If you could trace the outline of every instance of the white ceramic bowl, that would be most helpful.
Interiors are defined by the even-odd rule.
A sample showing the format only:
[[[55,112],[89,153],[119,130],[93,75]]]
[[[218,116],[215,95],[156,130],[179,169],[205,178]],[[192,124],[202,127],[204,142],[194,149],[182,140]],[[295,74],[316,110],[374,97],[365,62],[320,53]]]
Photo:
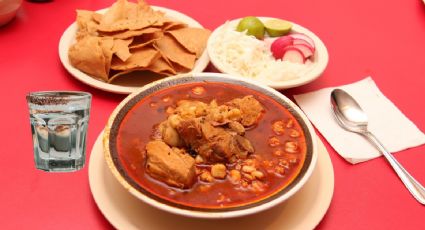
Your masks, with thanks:
[[[319,37],[309,30],[295,23],[291,22],[293,26],[291,32],[292,33],[302,33],[310,37],[314,41],[315,45],[315,52],[313,56],[311,65],[308,70],[304,73],[296,78],[287,80],[277,81],[264,81],[260,79],[254,79],[261,83],[269,86],[276,89],[285,89],[300,86],[309,83],[314,80],[318,78],[322,74],[326,67],[328,63],[328,53],[327,49],[324,44]],[[217,54],[214,49],[214,44],[220,34],[220,32],[226,28],[236,29],[237,25],[241,19],[235,19],[224,24],[215,29],[212,33],[209,39],[207,44],[207,48],[208,54],[212,63],[220,72],[236,76],[249,78],[234,70],[226,65],[218,58]],[[273,18],[267,17],[257,17],[262,21],[268,20]]]
[[[306,182],[310,177],[316,165],[317,159],[317,144],[314,130],[310,122],[300,109],[291,101],[283,95],[270,87],[259,85],[255,82],[239,78],[217,73],[196,73],[194,74],[166,78],[149,84],[125,98],[112,113],[105,128],[103,139],[103,143],[105,158],[109,168],[112,173],[122,186],[137,198],[150,205],[165,211],[176,214],[190,217],[216,219],[217,218],[228,218],[248,215],[268,209],[286,200],[296,193]],[[297,177],[286,187],[273,195],[260,199],[254,203],[250,203],[247,205],[231,208],[215,209],[197,209],[176,204],[164,200],[136,185],[137,184],[127,173],[120,160],[116,142],[118,130],[122,121],[129,110],[141,100],[147,96],[160,90],[182,84],[196,82],[205,82],[212,83],[216,82],[240,85],[256,91],[263,94],[287,108],[296,119],[301,126],[305,135],[307,147],[306,159]]]
[[[20,7],[22,3],[22,0],[0,0],[0,26],[7,24],[9,22],[16,16],[17,12]]]

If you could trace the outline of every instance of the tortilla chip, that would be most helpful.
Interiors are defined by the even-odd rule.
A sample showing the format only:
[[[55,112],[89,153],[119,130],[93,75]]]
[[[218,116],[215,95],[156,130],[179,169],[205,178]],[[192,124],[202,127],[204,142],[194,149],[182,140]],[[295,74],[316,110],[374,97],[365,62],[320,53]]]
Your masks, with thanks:
[[[106,71],[106,62],[103,49],[101,46],[101,38],[92,36],[86,36],[80,40],[76,43],[70,47],[68,54],[69,60],[71,64],[80,70],[96,78],[106,81],[108,80],[108,75]]]
[[[165,61],[166,61],[168,65],[174,69],[174,67],[172,63],[164,54],[158,47],[154,42],[153,47],[159,51],[161,55],[161,58]]]
[[[162,28],[164,31],[180,29],[183,28],[188,27],[188,25],[184,23],[176,21],[167,21],[163,24]]]
[[[128,74],[135,71],[138,71],[138,69],[130,69],[132,70],[119,71],[115,73],[108,79],[108,83],[111,83],[112,82],[121,76]]]
[[[139,20],[142,18],[145,18],[150,19],[151,23],[152,23],[151,26],[162,26],[164,22],[164,21],[168,20],[165,17],[165,13],[158,11],[153,10],[152,7],[143,0],[138,0],[137,9],[138,9],[137,14],[135,18]]]
[[[132,42],[133,40],[131,37],[130,39],[124,40],[118,39],[114,39],[112,51],[116,56],[124,62],[131,56],[131,54],[129,50],[129,46]]]
[[[148,27],[146,28],[145,28],[137,30],[127,30],[115,32],[99,32],[99,35],[102,36],[112,37],[118,39],[126,39],[145,34],[152,34],[150,33],[160,32],[161,30],[160,28]]]
[[[88,35],[92,36],[96,36],[97,34],[97,29],[99,25],[98,22],[95,21],[93,16],[95,13],[91,11],[83,10],[77,10],[77,24],[78,28],[76,38],[76,40],[79,40]]]
[[[159,32],[150,33],[139,36],[134,37],[133,42],[129,45],[130,49],[139,48],[140,48],[148,44],[150,44],[152,43],[163,36],[163,32],[161,31],[157,31]]]
[[[137,5],[133,3],[129,2],[125,0],[119,0],[113,4],[105,14],[102,21],[99,26],[98,30],[105,32],[112,32],[126,30],[136,30],[148,27],[158,21],[163,15],[155,11],[147,4],[143,1],[139,1]]]
[[[146,68],[146,70],[148,70],[159,74],[168,75],[166,76],[174,75],[177,73],[169,63],[170,62],[166,61],[163,57],[161,57],[158,59]]]
[[[92,16],[93,20],[98,24],[100,24],[100,23],[102,20],[103,19],[103,15],[98,13],[94,12]]]
[[[103,27],[108,27],[118,21],[126,19],[125,18],[125,9],[127,2],[126,0],[116,0],[118,1],[112,4],[112,5],[103,16],[101,23],[100,21],[100,26]]]
[[[111,69],[118,70],[127,70],[136,68],[140,68],[149,66],[152,62],[157,60],[160,56],[160,53],[155,49],[150,46],[146,46],[141,48],[135,49],[131,51],[131,56],[124,62],[117,58],[113,58],[112,60]]]
[[[195,28],[185,27],[187,28],[183,28],[175,30],[168,31],[167,33],[169,33],[187,50],[192,53],[196,54],[196,57],[200,57],[202,54],[206,46],[207,41],[211,33],[209,30],[200,28]]]
[[[187,69],[191,69],[194,67],[195,59],[196,61],[196,56],[187,52],[174,38],[167,34],[164,35],[164,36],[159,39],[155,41],[155,44],[164,56],[171,61],[178,64],[183,67]]]
[[[101,38],[100,45],[102,49],[104,57],[105,57],[105,71],[108,76],[109,74],[110,68],[113,54],[113,50],[114,40],[111,38]]]
[[[129,47],[130,51],[132,49],[136,49],[141,48],[145,46],[151,45],[153,44],[155,40],[148,40],[150,41],[146,41],[145,43],[140,43],[136,45],[130,45]]]

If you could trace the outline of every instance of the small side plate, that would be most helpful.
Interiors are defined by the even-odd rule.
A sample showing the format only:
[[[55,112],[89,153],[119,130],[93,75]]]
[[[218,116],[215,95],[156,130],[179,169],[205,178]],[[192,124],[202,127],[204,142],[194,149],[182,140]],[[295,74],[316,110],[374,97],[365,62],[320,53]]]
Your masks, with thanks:
[[[302,33],[310,37],[314,41],[315,45],[315,52],[312,61],[312,65],[308,71],[303,75],[293,79],[281,81],[262,81],[259,79],[253,79],[276,89],[284,89],[291,88],[303,85],[311,82],[321,76],[325,69],[328,63],[329,58],[327,49],[324,44],[319,37],[312,32],[310,30],[295,23],[291,22],[293,26],[292,27],[291,33]],[[230,69],[225,66],[218,58],[214,51],[213,44],[222,29],[226,28],[226,24],[231,28],[236,28],[238,23],[242,19],[235,19],[224,24],[215,29],[212,33],[208,41],[207,48],[209,57],[212,63],[220,72],[225,73],[236,76],[245,77],[247,76],[241,76],[241,74]],[[265,21],[271,19],[275,19],[270,17],[258,17],[261,21]]]

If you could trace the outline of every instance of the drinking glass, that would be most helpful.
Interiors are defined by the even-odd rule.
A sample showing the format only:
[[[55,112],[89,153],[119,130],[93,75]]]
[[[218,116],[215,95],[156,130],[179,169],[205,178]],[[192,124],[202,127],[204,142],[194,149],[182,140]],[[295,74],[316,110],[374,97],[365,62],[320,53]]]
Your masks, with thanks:
[[[91,100],[91,94],[83,92],[69,91],[44,91],[42,92],[35,92],[29,93],[26,97],[29,108],[35,163],[37,169],[52,172],[65,172],[76,171],[82,168],[85,164],[86,140]]]

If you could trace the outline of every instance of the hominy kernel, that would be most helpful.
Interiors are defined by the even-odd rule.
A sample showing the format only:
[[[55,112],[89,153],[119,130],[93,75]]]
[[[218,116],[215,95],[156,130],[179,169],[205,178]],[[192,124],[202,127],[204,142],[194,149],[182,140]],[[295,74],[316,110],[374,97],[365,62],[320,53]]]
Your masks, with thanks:
[[[166,113],[170,115],[170,114],[174,113],[174,108],[170,106],[168,106],[166,110]]]
[[[171,97],[169,96],[165,96],[167,97],[163,97],[162,100],[163,102],[167,102],[171,100]]]
[[[272,129],[276,135],[281,135],[283,134],[285,130],[285,126],[283,121],[277,121],[272,124]]]
[[[201,181],[207,182],[211,182],[215,180],[214,179],[210,173],[211,172],[205,171],[199,176]]]
[[[223,164],[216,164],[214,165],[213,165],[211,169],[211,173],[214,178],[222,179],[226,177],[226,166]]]
[[[239,109],[233,108],[235,109],[231,109],[229,112],[228,110],[227,117],[230,121],[231,120],[237,120],[241,118],[242,113]]]
[[[291,129],[290,134],[289,132],[289,136],[295,138],[300,136],[300,132],[294,129]]]
[[[283,150],[279,149],[276,150],[272,153],[276,156],[282,156],[284,152]]]
[[[264,177],[264,174],[260,171],[255,171],[251,173],[251,175],[258,179],[260,179]]]
[[[246,165],[252,166],[256,164],[255,163],[253,159],[246,159],[244,162],[245,166]]]
[[[206,91],[204,87],[198,86],[196,88],[195,86],[192,90],[192,93],[196,95],[201,95],[205,93]]]
[[[298,162],[298,159],[294,157],[294,158],[289,159],[289,163],[294,164]]]
[[[174,115],[170,115],[168,118],[169,123],[173,128],[177,127],[182,120],[182,119],[179,115],[173,114]]]
[[[150,107],[156,107],[157,105],[157,103],[156,102],[152,102],[148,105],[150,105]]]
[[[268,142],[269,144],[269,146],[274,147],[279,146],[281,144],[280,140],[276,137],[271,137]]]
[[[230,173],[230,178],[233,182],[237,182],[240,181],[241,177],[241,175],[240,171],[236,170],[231,170]]]
[[[274,163],[273,161],[266,160],[261,163],[267,168],[273,167]]]
[[[209,189],[210,191],[211,185],[201,184],[198,188],[199,191],[202,192],[207,192]]]
[[[259,181],[253,181],[252,184],[252,189],[256,192],[260,192],[264,191],[265,187],[263,183]]]
[[[255,168],[251,166],[246,165],[242,167],[242,171],[248,173],[250,173],[256,170]]]
[[[253,161],[252,163],[252,159],[247,159],[243,162],[247,165],[252,165]]]
[[[281,175],[284,175],[285,173],[285,169],[283,167],[279,166],[278,166],[276,167],[275,168],[275,172]]]
[[[202,157],[203,156],[197,155],[195,158],[195,162],[198,164],[205,162],[204,161]]]
[[[245,178],[252,181],[253,180],[255,179],[254,176],[251,176],[253,175],[246,173],[241,174],[245,177],[243,178]]]
[[[219,203],[223,202],[226,198],[223,194],[220,193],[216,201]]]
[[[292,128],[293,126],[293,120],[291,119],[289,120],[288,121],[288,122],[286,126],[288,128]]]
[[[285,159],[279,159],[279,163],[278,164],[283,167],[288,168],[289,168],[289,162]]]
[[[285,151],[289,153],[297,153],[298,151],[298,146],[297,142],[289,141],[290,142],[286,142],[285,145]]]

